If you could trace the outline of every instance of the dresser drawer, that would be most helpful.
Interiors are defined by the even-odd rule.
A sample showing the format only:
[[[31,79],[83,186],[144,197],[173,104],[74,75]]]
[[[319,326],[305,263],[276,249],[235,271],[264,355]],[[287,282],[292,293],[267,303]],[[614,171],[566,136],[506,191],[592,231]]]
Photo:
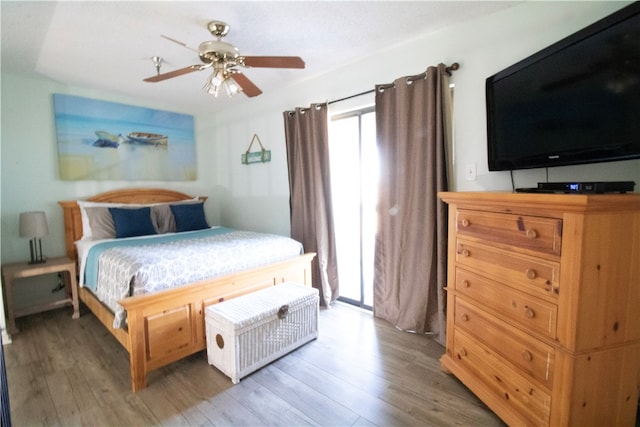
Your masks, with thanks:
[[[476,301],[482,305],[494,310],[511,319],[518,324],[527,329],[548,337],[552,339],[556,339],[557,313],[558,309],[556,304],[542,300],[485,278],[460,268],[456,268],[454,281],[457,292]]]
[[[455,329],[453,344],[453,356],[456,364],[462,365],[465,370],[482,382],[483,391],[491,395],[493,402],[497,402],[495,407],[507,407],[512,414],[517,413],[518,420],[509,420],[510,424],[519,425],[542,426],[549,425],[551,397],[545,390],[506,364],[500,356],[459,329]]]
[[[455,300],[454,315],[456,328],[460,328],[465,330],[516,366],[539,381],[550,389],[552,384],[555,352],[554,348],[542,342],[499,320],[469,303],[459,296]]]
[[[500,243],[520,248],[557,255],[561,254],[562,234],[562,220],[555,218],[549,218],[496,213],[459,209],[456,218],[456,230],[458,234],[475,237],[483,240]]]
[[[455,261],[458,265],[463,266],[482,275],[499,281],[526,292],[546,298],[556,298],[559,291],[559,263],[517,253],[474,242],[464,240],[459,238],[456,243]]]

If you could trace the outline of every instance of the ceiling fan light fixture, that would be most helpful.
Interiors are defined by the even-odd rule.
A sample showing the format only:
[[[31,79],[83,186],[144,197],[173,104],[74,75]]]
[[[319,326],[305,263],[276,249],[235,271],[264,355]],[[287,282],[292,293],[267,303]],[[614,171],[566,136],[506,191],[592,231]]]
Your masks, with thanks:
[[[223,81],[222,85],[227,93],[228,97],[232,97],[237,94],[243,91],[242,90],[242,89],[233,78],[229,76]]]
[[[242,89],[232,77],[231,79],[231,74],[222,70],[216,70],[211,74],[203,88],[204,91],[216,97],[223,91],[229,98],[243,91]]]
[[[207,80],[204,86],[203,85],[203,90],[209,94],[213,95],[216,97],[218,96],[218,92],[220,87],[220,85],[215,78],[215,72],[211,74],[211,75]]]
[[[220,69],[214,71],[211,75],[209,79],[209,83],[215,86],[221,86],[224,81],[227,78],[224,71]]]

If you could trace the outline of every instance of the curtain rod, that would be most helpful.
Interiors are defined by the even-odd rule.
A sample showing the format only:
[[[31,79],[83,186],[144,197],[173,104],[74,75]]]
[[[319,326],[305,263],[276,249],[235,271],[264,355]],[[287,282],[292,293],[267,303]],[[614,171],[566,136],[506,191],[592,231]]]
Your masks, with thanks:
[[[452,71],[456,71],[458,70],[460,66],[459,63],[455,62],[445,68],[445,70],[450,76],[452,73]]]
[[[375,88],[370,90],[364,91],[359,93],[338,99],[329,101],[328,100],[327,105],[331,105],[331,104],[348,100],[357,97],[371,93],[375,92]],[[451,75],[453,71],[457,71],[459,68],[459,63],[455,62],[448,66],[444,70],[450,75]]]
[[[375,89],[370,89],[372,90],[369,90],[352,95],[338,99],[330,101],[327,102],[328,105],[339,102],[351,99],[360,96],[375,92]]]

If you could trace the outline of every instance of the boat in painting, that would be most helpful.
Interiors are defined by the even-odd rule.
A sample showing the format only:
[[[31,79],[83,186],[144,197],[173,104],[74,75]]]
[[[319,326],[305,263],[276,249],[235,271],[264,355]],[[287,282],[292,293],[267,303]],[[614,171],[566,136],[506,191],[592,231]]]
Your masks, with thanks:
[[[119,147],[120,143],[124,142],[124,138],[120,135],[115,135],[105,131],[99,130],[101,131],[95,131],[95,133],[98,138],[93,144],[93,146],[98,147],[115,148]]]
[[[168,145],[168,136],[154,133],[138,132],[132,132],[127,135],[128,141],[134,143],[138,144],[151,145]]]

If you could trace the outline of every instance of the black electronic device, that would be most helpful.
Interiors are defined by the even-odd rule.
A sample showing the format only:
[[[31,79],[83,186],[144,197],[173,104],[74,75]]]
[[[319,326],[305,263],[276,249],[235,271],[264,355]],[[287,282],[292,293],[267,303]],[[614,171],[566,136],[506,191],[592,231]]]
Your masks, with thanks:
[[[555,191],[549,190],[544,190],[537,187],[521,187],[515,189],[515,192],[522,193],[556,193]]]
[[[591,194],[614,193],[620,193],[633,192],[635,184],[633,181],[598,181],[594,182],[540,182],[537,187],[527,188],[517,188],[515,192],[526,193],[560,193]]]
[[[486,79],[486,96],[489,170],[515,170],[633,159],[640,158],[640,1],[626,7]]]
[[[634,190],[635,182],[631,181],[599,181],[595,182],[542,182],[538,183],[538,189],[556,192],[589,194],[606,193],[622,193],[631,192]]]

